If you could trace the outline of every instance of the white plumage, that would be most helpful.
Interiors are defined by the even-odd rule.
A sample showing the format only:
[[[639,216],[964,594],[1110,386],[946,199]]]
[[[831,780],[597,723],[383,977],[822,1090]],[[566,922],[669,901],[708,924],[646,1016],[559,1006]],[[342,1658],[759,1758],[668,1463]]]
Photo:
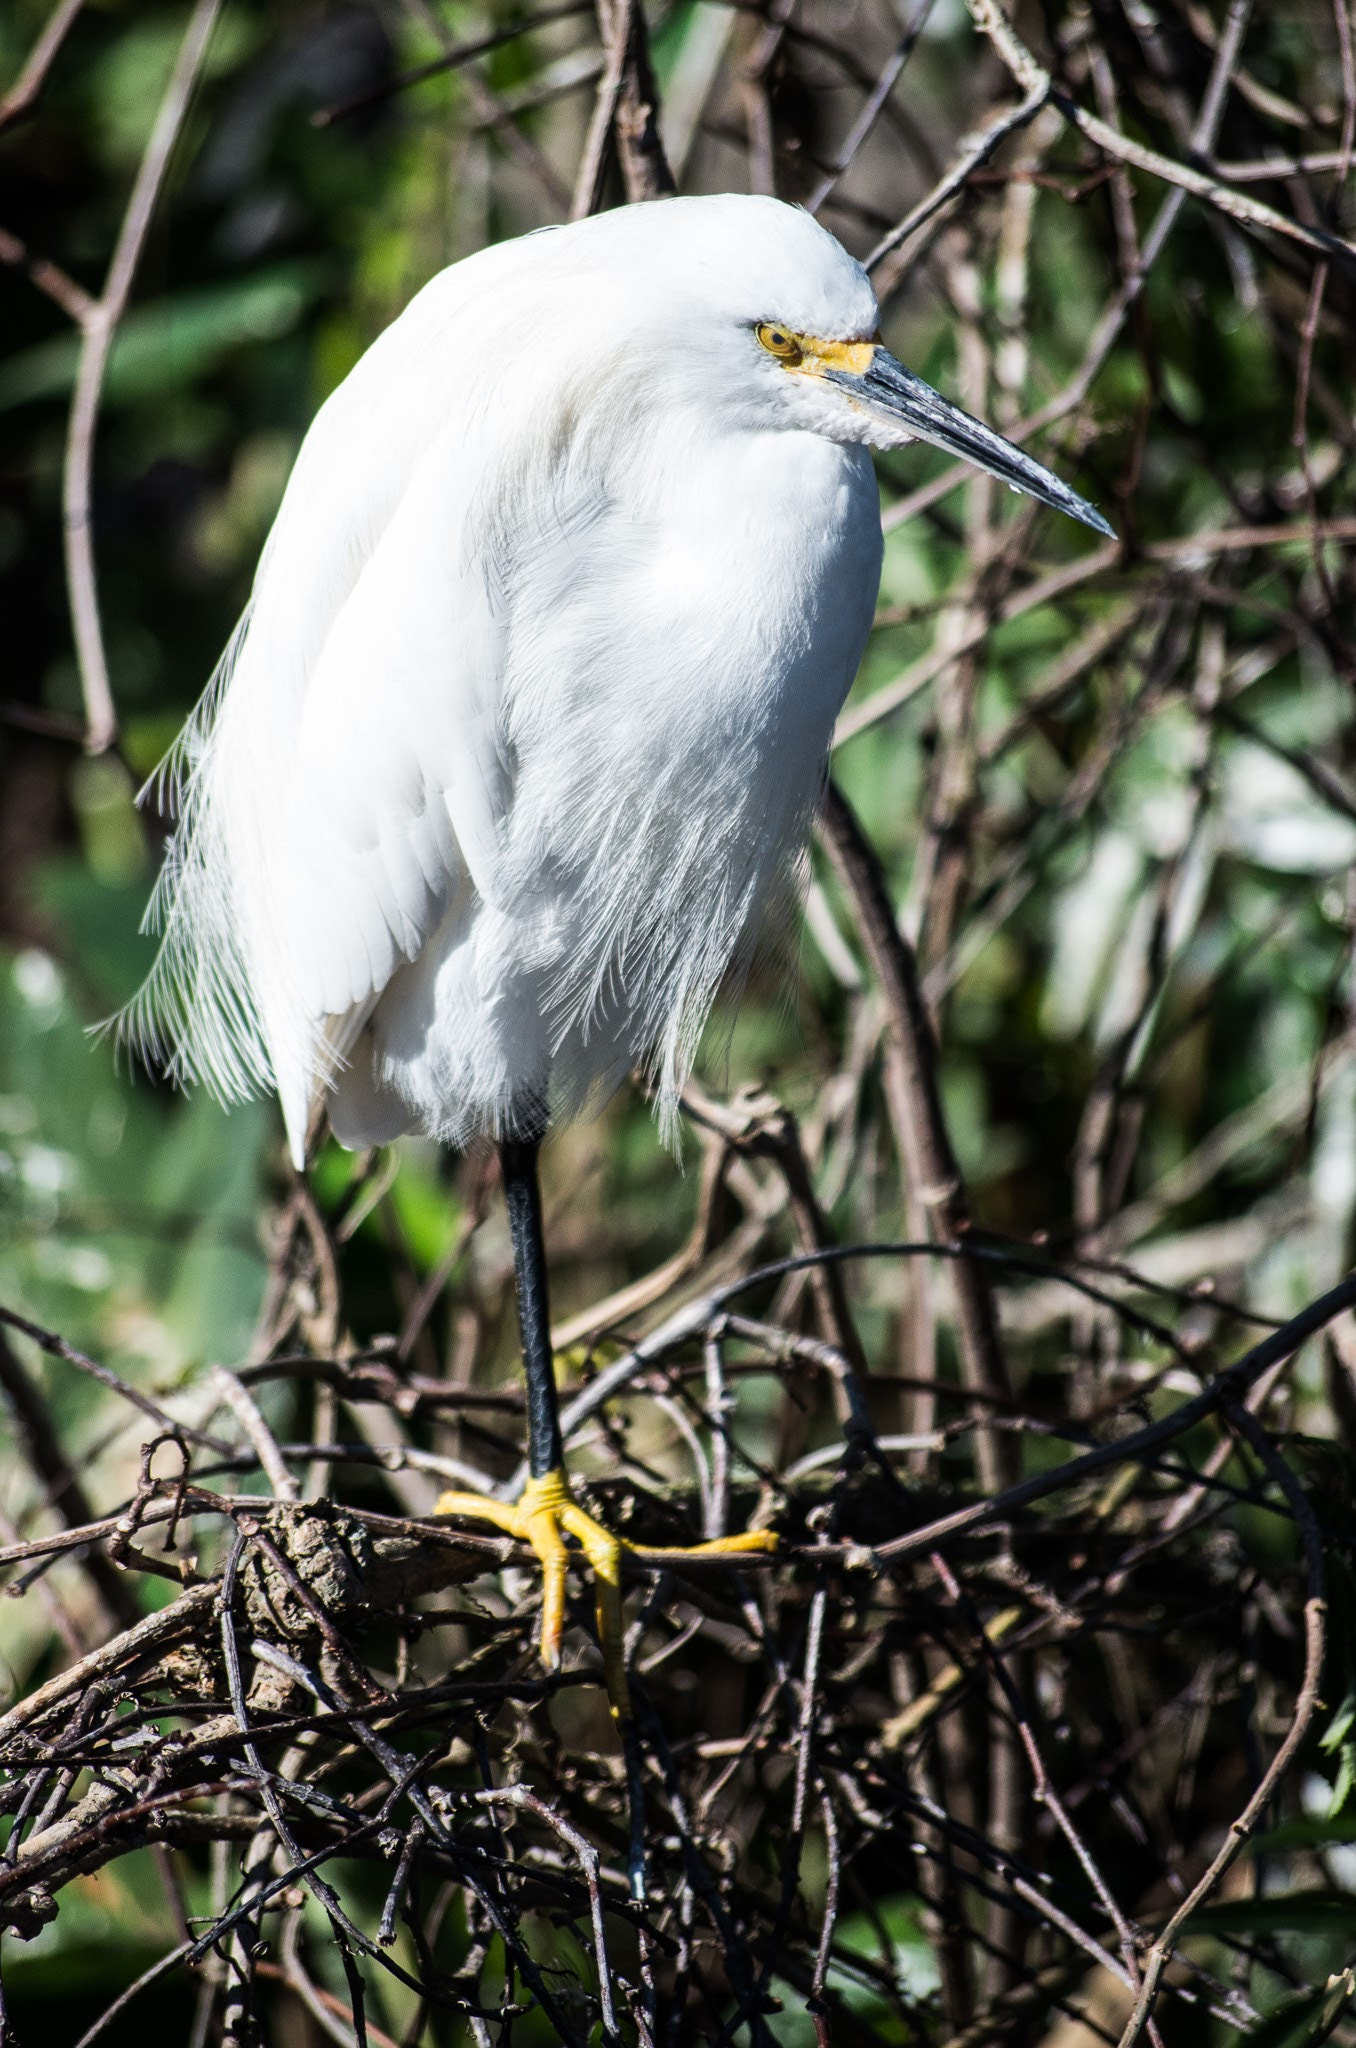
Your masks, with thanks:
[[[875,346],[876,299],[862,269],[809,217],[768,199],[718,197],[631,208],[492,248],[440,274],[376,342],[320,412],[300,452],[238,632],[169,766],[179,819],[151,914],[164,933],[156,969],[127,1019],[136,1042],[227,1100],[276,1086],[297,1165],[320,1097],[341,1142],[358,1147],[415,1128],[456,1144],[481,1131],[503,1138],[573,1111],[643,1061],[670,1115],[718,984],[802,851],[832,729],[868,634],[882,555],[877,491],[867,446],[934,438],[1096,525],[1098,516],[1036,465],[940,400]]]

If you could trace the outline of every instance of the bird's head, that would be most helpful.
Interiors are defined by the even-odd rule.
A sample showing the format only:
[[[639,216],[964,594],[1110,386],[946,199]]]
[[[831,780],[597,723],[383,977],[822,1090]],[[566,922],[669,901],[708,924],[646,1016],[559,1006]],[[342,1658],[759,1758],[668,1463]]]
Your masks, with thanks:
[[[809,214],[770,198],[726,195],[665,201],[604,216],[586,227],[617,245],[632,288],[631,303],[647,306],[647,358],[681,332],[686,363],[702,367],[701,400],[710,405],[714,383],[746,419],[812,431],[833,440],[889,449],[922,440],[979,467],[1018,490],[1110,537],[1112,530],[1095,508],[1017,446],[960,409],[895,359],[881,342],[876,296],[865,270]]]
[[[1114,530],[1093,506],[1015,444],[960,409],[898,361],[882,344],[878,329],[864,335],[805,332],[780,319],[753,322],[752,341],[790,383],[790,411],[829,437],[890,449],[919,439],[977,466],[1009,486],[1111,538]]]

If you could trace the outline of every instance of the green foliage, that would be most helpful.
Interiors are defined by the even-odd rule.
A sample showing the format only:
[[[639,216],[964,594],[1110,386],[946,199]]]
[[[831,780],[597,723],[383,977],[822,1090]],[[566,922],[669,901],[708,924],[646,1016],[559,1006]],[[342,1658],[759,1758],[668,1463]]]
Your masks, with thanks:
[[[1326,1984],[1298,1994],[1242,2037],[1250,2048],[1314,2048],[1332,2038],[1334,2029],[1348,2011],[1356,1994],[1356,1974],[1349,1968],[1337,1974]]]
[[[1294,449],[1295,353],[1309,280],[1190,203],[1080,408],[1040,439],[1039,452],[1110,509],[1128,552],[1093,578],[1022,596],[1087,558],[1089,537],[1046,519],[1016,548],[1015,505],[998,507],[993,561],[975,581],[969,495],[952,494],[887,534],[880,617],[851,704],[868,705],[978,609],[991,622],[970,670],[952,663],[836,754],[835,771],[878,849],[940,1021],[944,1111],[980,1223],[1136,1266],[1174,1294],[1134,1294],[1180,1322],[1187,1363],[1030,1291],[1013,1297],[1011,1343],[1023,1395],[1051,1427],[1101,1428],[1114,1403],[1161,1413],[1236,1343],[1211,1290],[1265,1319],[1293,1310],[1350,1267],[1356,1214],[1350,544],[1298,538],[1196,558],[1182,542],[1213,528],[1352,517],[1350,310],[1336,284],[1317,339],[1308,474]],[[247,597],[255,560],[309,419],[377,332],[445,261],[558,216],[574,173],[595,72],[554,73],[590,36],[563,22],[328,126],[311,119],[438,53],[428,25],[365,10],[234,4],[224,11],[106,373],[94,475],[100,597],[123,754],[91,761],[65,735],[81,708],[61,575],[63,425],[79,350],[68,319],[7,257],[0,276],[0,1297],[152,1391],[206,1405],[201,1369],[249,1357],[269,1288],[270,1222],[288,1183],[273,1105],[222,1108],[147,1079],[98,1027],[132,994],[151,954],[141,926],[162,826],[133,802],[204,685]],[[1192,1953],[1223,1955],[1265,2016],[1248,2031],[1190,2018],[1208,2038],[1282,2048],[1329,2039],[1350,2015],[1356,1755],[1350,1353],[1310,1345],[1284,1385],[1286,1443],[1331,1545],[1326,1711],[1244,1867],[1260,1895],[1213,1900],[1191,1919]],[[1208,1854],[1246,1795],[1248,1702],[1191,1693],[1227,1590],[1272,1574],[1294,1596],[1296,1545],[1290,1525],[1246,1499],[1221,1512],[1209,1569],[1115,1634],[1082,1699],[1039,1701],[1052,1756],[1100,1715],[1113,1758],[1090,1800],[1161,1843],[1186,1808]],[[716,1092],[769,1085],[798,1113],[821,1205],[842,1239],[888,1238],[907,1227],[881,1083],[879,1018],[843,899],[821,864],[808,930],[755,970],[740,1016],[712,1026],[700,1076]],[[989,409],[1009,424],[1046,404],[1076,373],[1120,272],[1105,166],[1065,131],[1048,143],[1034,189],[1023,363],[1001,389],[995,367],[1011,340],[994,259],[1009,188],[974,180],[943,239],[882,311],[889,344],[949,392],[965,372],[951,283],[961,259],[977,262]],[[323,1147],[310,1186],[343,1256],[346,1330],[360,1345],[394,1334],[469,1236],[412,1356],[418,1370],[505,1378],[514,1352],[502,1224],[480,1224],[480,1167],[405,1141],[378,1162]],[[96,290],[180,32],[183,10],[86,7],[31,119],[0,136],[4,228]],[[696,1215],[701,1173],[690,1135],[679,1175],[638,1095],[624,1094],[595,1125],[552,1143],[547,1193],[558,1313],[570,1316],[678,1253]],[[824,215],[859,251],[919,196],[915,149],[945,157],[1003,93],[958,9],[938,7],[858,182]],[[87,2012],[174,1934],[149,1858],[74,1890],[13,1974],[24,2013],[76,2040]],[[893,1869],[846,1903],[827,1980],[849,2040],[941,2041],[935,1935],[910,1875]],[[746,79],[702,110],[703,81],[747,55],[755,24],[685,0],[654,18],[653,59],[670,118],[689,106],[694,186],[745,182]],[[125,1500],[136,1483],[136,1434],[73,1367],[18,1345],[94,1498]],[[789,32],[770,88],[782,190],[800,192],[837,147],[846,97]],[[1244,49],[1252,78],[1309,106],[1340,102],[1330,23],[1280,6],[1255,8]],[[968,848],[956,920],[939,919],[918,846],[939,813],[964,676],[979,753],[937,845]],[[1259,1595],[1246,1660],[1270,1743],[1293,1695],[1295,1642]],[[906,1335],[896,1280],[879,1269],[846,1279],[873,1372],[897,1373]],[[786,1422],[767,1378],[740,1388],[761,1454],[837,1441],[827,1400]],[[28,1605],[0,1602],[0,1661],[13,1691],[46,1674],[53,1642]],[[0,77],[14,77],[47,12],[31,0],[0,13]],[[590,1959],[543,1914],[531,1922],[541,1964],[587,1982]],[[921,447],[880,461],[887,507],[946,466]],[[809,2048],[816,2026],[773,1957],[777,2040]],[[1047,703],[1040,693],[1083,637],[1125,615],[1124,628]],[[652,1417],[628,1441],[662,1478],[687,1469]],[[1236,155],[1278,139],[1233,91],[1227,145]],[[0,1507],[20,1533],[42,1525],[48,1504],[15,1478]],[[1133,129],[1166,120],[1162,87],[1123,84]],[[1188,1768],[1161,1733],[1200,1712],[1210,1737]],[[1127,195],[1142,243],[1164,191],[1138,172]],[[469,38],[502,18],[451,0],[442,25]],[[1032,1433],[1021,1452],[1031,1474],[1066,1455],[1063,1438]],[[1146,1925],[1161,1906],[1130,1832],[1114,1838],[1144,1880]],[[783,1212],[750,1238],[769,1257],[792,1243]],[[862,33],[882,64],[899,37],[893,15]],[[518,111],[514,130],[487,116],[475,82]],[[941,1376],[954,1373],[955,1342],[942,1302]],[[1177,1449],[1203,1461],[1216,1440],[1206,1429]],[[179,2009],[146,2026],[188,2039]],[[509,1990],[501,1950],[481,1982]],[[889,1713],[882,1679],[861,1714]],[[573,1346],[571,1370],[606,1354]]]
[[[251,347],[293,332],[318,288],[317,266],[280,266],[223,287],[205,288],[132,310],[120,325],[110,351],[103,398],[109,410],[191,389],[216,372],[236,349]],[[0,372],[0,408],[67,395],[73,385],[79,353],[78,337],[69,333],[8,359]]]

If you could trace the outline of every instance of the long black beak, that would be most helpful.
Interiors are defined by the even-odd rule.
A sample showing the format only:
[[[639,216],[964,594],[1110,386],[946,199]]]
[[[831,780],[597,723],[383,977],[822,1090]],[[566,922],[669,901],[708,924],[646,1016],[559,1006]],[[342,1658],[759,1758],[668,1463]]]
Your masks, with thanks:
[[[1113,539],[1115,532],[1099,512],[1048,470],[990,428],[952,404],[878,345],[864,375],[830,368],[824,374],[892,427],[970,462],[1017,490]]]

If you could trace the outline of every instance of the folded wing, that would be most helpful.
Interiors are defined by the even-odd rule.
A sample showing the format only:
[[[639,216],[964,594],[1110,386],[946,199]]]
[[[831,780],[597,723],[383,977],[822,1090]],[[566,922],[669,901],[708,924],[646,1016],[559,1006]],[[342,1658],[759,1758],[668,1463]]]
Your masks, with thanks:
[[[445,342],[459,314],[450,272],[436,282],[377,343],[323,410],[305,441],[256,580],[250,608],[166,771],[178,822],[148,921],[163,933],[155,970],[122,1022],[130,1040],[227,1101],[276,1086],[299,1165],[312,1105],[400,963],[415,957],[461,889],[493,896],[499,832],[510,788],[500,731],[501,628],[493,598],[462,545],[465,519],[477,488],[477,436],[458,401]]]

